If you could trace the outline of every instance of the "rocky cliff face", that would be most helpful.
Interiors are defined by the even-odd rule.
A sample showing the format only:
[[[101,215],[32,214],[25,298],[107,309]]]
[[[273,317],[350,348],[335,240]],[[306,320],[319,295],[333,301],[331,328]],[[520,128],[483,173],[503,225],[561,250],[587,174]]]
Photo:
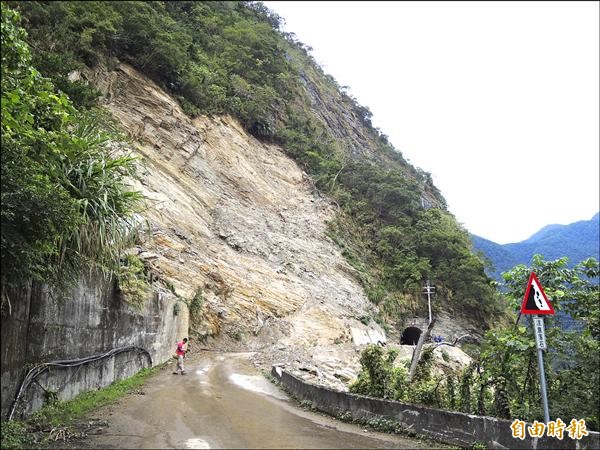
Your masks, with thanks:
[[[358,369],[358,346],[385,339],[385,334],[375,322],[364,324],[375,312],[356,279],[354,269],[348,265],[333,242],[326,235],[326,222],[335,214],[334,207],[327,199],[319,197],[310,180],[278,147],[261,143],[246,133],[233,118],[223,117],[190,119],[181,110],[178,104],[151,81],[127,65],[120,64],[114,71],[99,70],[84,75],[104,92],[103,105],[116,117],[132,139],[134,148],[142,162],[141,177],[133,183],[147,198],[146,217],[150,231],[136,251],[157,276],[163,288],[168,286],[184,299],[191,299],[200,289],[204,300],[201,318],[189,325],[192,336],[210,337],[212,345],[225,345],[259,351],[257,361],[267,365],[278,361],[336,382],[353,374],[335,373],[340,366]]]
[[[427,207],[432,207],[445,209],[445,201],[439,191],[431,182],[427,182],[420,171],[406,162],[400,152],[393,150],[389,146],[380,144],[387,141],[387,137],[379,135],[371,126],[370,111],[361,106],[341,89],[331,77],[321,72],[317,67],[316,63],[305,61],[298,64],[302,68],[300,77],[302,84],[303,93],[307,98],[314,116],[319,119],[328,131],[343,148],[343,152],[349,160],[376,162],[384,167],[388,165],[402,170],[407,178],[413,180],[420,187],[422,204]],[[302,61],[303,56],[295,55]],[[381,149],[388,147],[386,152]]]

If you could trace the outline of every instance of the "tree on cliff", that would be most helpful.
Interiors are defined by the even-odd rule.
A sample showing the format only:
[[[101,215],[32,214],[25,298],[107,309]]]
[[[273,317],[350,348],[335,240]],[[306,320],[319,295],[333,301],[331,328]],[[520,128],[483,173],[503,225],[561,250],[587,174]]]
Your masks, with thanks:
[[[55,284],[74,278],[86,267],[93,265],[103,268],[113,267],[118,260],[118,251],[129,234],[128,220],[139,203],[140,194],[128,190],[125,177],[134,173],[134,161],[131,157],[111,154],[108,143],[118,135],[107,128],[108,119],[98,111],[91,110],[84,112],[76,110],[67,96],[56,90],[50,80],[42,76],[32,65],[25,31],[19,25],[20,14],[2,3],[1,41],[2,49],[1,80],[1,230],[2,309],[10,305],[7,288],[30,279]]]

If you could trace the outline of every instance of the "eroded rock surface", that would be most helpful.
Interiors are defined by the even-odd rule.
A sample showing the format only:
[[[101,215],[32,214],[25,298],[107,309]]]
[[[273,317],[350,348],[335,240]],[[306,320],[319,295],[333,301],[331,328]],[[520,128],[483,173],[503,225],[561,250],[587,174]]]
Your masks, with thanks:
[[[276,146],[263,144],[245,132],[235,119],[228,117],[202,117],[192,120],[183,113],[178,104],[153,82],[127,65],[121,64],[113,71],[97,71],[86,75],[102,90],[104,106],[116,117],[131,136],[134,150],[142,159],[141,177],[133,185],[146,196],[148,209],[145,213],[150,232],[138,249],[138,254],[157,276],[159,285],[190,301],[200,289],[204,301],[199,319],[190,324],[192,335],[210,337],[209,344],[259,351],[255,361],[266,368],[276,361],[339,388],[358,371],[359,348],[368,341],[385,340],[385,332],[374,322],[364,326],[357,318],[375,315],[374,307],[368,300],[349,265],[331,239],[326,236],[326,223],[335,213],[334,206],[318,194],[308,176]]]

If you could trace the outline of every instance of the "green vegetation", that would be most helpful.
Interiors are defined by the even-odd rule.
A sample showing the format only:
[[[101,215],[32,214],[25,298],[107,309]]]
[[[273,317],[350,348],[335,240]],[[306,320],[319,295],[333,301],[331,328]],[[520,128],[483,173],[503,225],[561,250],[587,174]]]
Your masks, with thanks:
[[[237,329],[233,329],[235,330],[228,331],[227,334],[230,337],[236,341],[240,342],[241,341],[242,341],[244,334],[241,330]]]
[[[524,287],[532,270],[536,273],[557,314],[545,318],[548,350],[544,355],[550,408],[552,416],[585,419],[588,429],[599,430],[600,392],[600,320],[599,287],[600,265],[596,259],[590,258],[569,269],[567,257],[547,262],[536,254],[530,267],[519,265],[503,275],[507,292],[507,299],[512,309],[520,308]],[[528,318],[521,318],[521,323],[505,328],[488,332],[481,350],[479,361],[484,370],[476,383],[493,387],[497,398],[506,400],[500,405],[495,405],[495,413],[501,417],[517,417],[527,420],[541,420],[542,414],[537,372],[536,347],[531,325]],[[579,321],[581,328],[564,326],[569,317]]]
[[[30,430],[69,429],[73,427],[75,421],[82,418],[90,412],[98,408],[109,404],[129,393],[138,392],[148,378],[160,370],[161,366],[144,369],[128,379],[115,382],[105,388],[99,390],[86,392],[68,401],[51,401],[25,421],[2,422],[2,437],[1,448],[43,448],[48,446],[43,442],[34,443]]]
[[[358,316],[358,320],[365,325],[369,325],[369,324],[371,321],[371,317],[368,315],[364,315],[359,317]]]
[[[204,302],[203,292],[201,288],[198,288],[193,298],[189,301],[188,305],[190,313],[192,320],[199,318],[200,313],[202,309]]]
[[[344,422],[358,424],[369,429],[382,432],[399,434],[418,439],[427,442],[436,444],[437,448],[444,448],[447,446],[426,435],[420,434],[411,429],[404,427],[398,422],[380,417],[374,417],[366,418],[354,417],[350,410],[337,409],[333,416],[337,419]],[[299,398],[270,373],[265,373],[266,378],[279,388],[288,394],[291,398],[295,399],[299,406],[306,410],[318,411],[318,408],[313,401]],[[374,347],[381,350],[379,347],[371,346],[364,350],[371,352]]]
[[[280,29],[280,18],[258,2],[13,2],[2,3],[2,271],[3,305],[6,287],[28,279],[51,282],[73,276],[89,265],[113,271],[131,234],[133,213],[139,203],[139,195],[128,191],[124,181],[135,169],[133,159],[111,153],[109,142],[121,139],[110,119],[94,108],[98,94],[94,87],[68,77],[72,71],[101,64],[113,68],[117,58],[146,73],[178,99],[188,115],[231,113],[256,138],[280,145],[312,177],[315,195],[325,192],[338,205],[338,214],[329,224],[329,234],[358,273],[371,300],[380,307],[380,323],[415,313],[421,302],[421,285],[428,278],[436,284],[438,297],[446,299],[445,308],[483,320],[499,316],[519,302],[529,269],[535,270],[558,310],[584,323],[583,330],[569,331],[557,326],[562,317],[548,319],[548,342],[553,351],[547,352],[549,391],[553,414],[585,418],[590,428],[598,428],[598,306],[597,261],[588,260],[569,270],[564,259],[548,262],[535,258],[531,268],[519,266],[505,274],[506,306],[484,271],[484,261],[472,253],[470,237],[449,212],[430,175],[409,165],[371,122],[371,112],[343,91],[333,78],[323,73],[302,43]],[[431,374],[432,355],[425,352],[412,385],[408,385],[405,369],[392,366],[395,354],[371,347],[362,356],[363,371],[353,389],[357,392],[459,410],[532,420],[540,417],[538,388],[533,357],[535,347],[530,328],[518,324],[489,331],[482,348],[474,351],[475,363],[460,374],[447,374],[444,380]],[[141,292],[139,263],[128,260],[120,281],[123,288]],[[199,290],[189,304],[193,315],[201,310],[203,295]],[[30,35],[19,27],[19,12]],[[235,330],[229,336],[240,340],[242,332]]]
[[[176,292],[176,290],[173,283],[170,281],[166,281],[166,285],[167,289],[177,297],[179,298],[179,296]]]
[[[371,346],[364,350],[360,360],[362,368],[357,380],[350,388],[351,392],[471,413],[531,421],[543,419],[537,368],[536,346],[531,324],[515,324],[488,331],[481,347],[472,364],[458,373],[447,373],[443,376],[432,376],[432,352],[430,348],[422,353],[413,382],[408,384],[406,369],[392,365],[398,352]],[[546,317],[546,337],[549,351],[545,352],[545,366],[551,417],[585,419],[588,429],[599,430],[598,412],[600,408],[600,307],[598,300],[600,293],[598,282],[600,267],[597,260],[591,258],[569,269],[566,258],[546,262],[537,254],[530,267],[519,265],[503,275],[510,308],[516,310],[520,308],[525,286],[531,271],[536,272],[558,315]],[[563,323],[569,316],[581,323],[582,329],[564,327]]]
[[[28,432],[25,424],[19,421],[2,421],[0,431],[1,441],[0,447],[3,449],[35,448],[33,439]]]
[[[33,65],[25,31],[19,27],[19,14],[2,3],[1,128],[1,149],[2,205],[1,209],[2,295],[3,309],[8,298],[7,291],[11,286],[31,279],[57,285],[78,277],[85,268],[93,267],[105,271],[117,270],[120,254],[132,236],[131,218],[139,203],[139,194],[128,190],[124,177],[134,174],[134,161],[131,157],[118,155],[110,150],[109,142],[120,138],[109,118],[98,109],[77,110],[65,94],[55,89],[51,81],[40,74]]]
[[[347,259],[361,274],[362,281],[371,300],[381,306],[383,318],[397,320],[400,315],[414,312],[420,299],[421,284],[428,277],[435,281],[440,295],[450,299],[449,307],[460,312],[467,307],[481,320],[498,311],[498,298],[484,273],[484,264],[478,256],[473,255],[468,234],[445,209],[445,202],[428,174],[409,165],[371,122],[371,112],[343,91],[331,76],[325,75],[309,54],[309,50],[291,34],[280,32],[280,18],[258,2],[59,2],[8,2],[23,14],[35,50],[34,63],[80,106],[92,104],[97,95],[94,89],[79,81],[69,82],[69,71],[99,64],[114,66],[115,58],[128,63],[150,76],[179,100],[184,110],[191,115],[228,113],[239,119],[245,129],[260,139],[277,143],[309,173],[314,182],[316,192],[323,191],[335,199],[340,208],[337,217],[330,225],[330,235],[342,248]],[[340,130],[328,125],[328,117],[340,117]],[[321,98],[331,99],[321,105]]]
[[[357,379],[350,387],[350,392],[377,397],[437,407],[445,407],[448,402],[440,388],[442,377],[433,377],[431,373],[433,361],[433,355],[432,348],[426,348],[422,353],[413,382],[409,384],[407,367],[395,367],[394,362],[398,354],[396,349],[385,350],[378,346],[372,345],[363,350],[360,360],[362,368]]]
[[[316,410],[316,409],[313,402],[309,400],[301,400],[299,404],[300,407],[306,410]]]
[[[455,448],[424,434],[420,434],[409,428],[404,427],[399,422],[381,417],[363,418],[354,417],[351,411],[345,410],[337,413],[335,417],[339,420],[344,422],[356,424],[374,431],[393,434],[397,434],[405,436],[435,445],[435,448]]]
[[[148,279],[147,270],[142,260],[137,256],[130,254],[126,254],[122,262],[117,275],[118,288],[127,302],[139,308],[141,308],[146,300],[150,288],[147,279]]]
[[[149,377],[159,371],[161,366],[143,369],[131,377],[120,381],[115,382],[103,389],[95,391],[89,391],[81,394],[72,400],[64,402],[54,402],[45,406],[33,415],[27,422],[33,424],[40,423],[49,424],[53,426],[67,426],[77,419],[82,417],[89,412],[97,408],[104,406],[129,393],[139,391],[140,388]]]

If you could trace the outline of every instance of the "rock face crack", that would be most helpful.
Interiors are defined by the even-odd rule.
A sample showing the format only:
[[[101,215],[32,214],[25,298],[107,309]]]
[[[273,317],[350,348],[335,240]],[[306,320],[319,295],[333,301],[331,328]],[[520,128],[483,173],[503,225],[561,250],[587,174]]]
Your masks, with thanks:
[[[150,80],[125,64],[120,64],[114,72],[97,70],[87,75],[104,94],[103,104],[130,134],[135,152],[143,158],[144,168],[140,179],[131,180],[133,188],[142,192],[148,199],[145,217],[153,231],[152,236],[144,238],[139,250],[146,263],[161,281],[189,305],[199,292],[202,300],[189,327],[194,336],[217,338],[213,343],[260,351],[258,359],[268,368],[274,361],[291,364],[296,358],[303,362],[330,361],[330,366],[317,367],[329,384],[341,388],[357,369],[359,353],[351,336],[363,335],[362,346],[373,336],[386,336],[373,320],[366,326],[355,318],[375,315],[375,308],[367,299],[353,268],[349,266],[331,239],[326,236],[327,223],[335,214],[335,206],[326,198],[316,195],[313,182],[278,146],[262,143],[246,133],[237,121],[228,116],[188,118],[177,103]],[[337,362],[345,366],[334,375]]]

